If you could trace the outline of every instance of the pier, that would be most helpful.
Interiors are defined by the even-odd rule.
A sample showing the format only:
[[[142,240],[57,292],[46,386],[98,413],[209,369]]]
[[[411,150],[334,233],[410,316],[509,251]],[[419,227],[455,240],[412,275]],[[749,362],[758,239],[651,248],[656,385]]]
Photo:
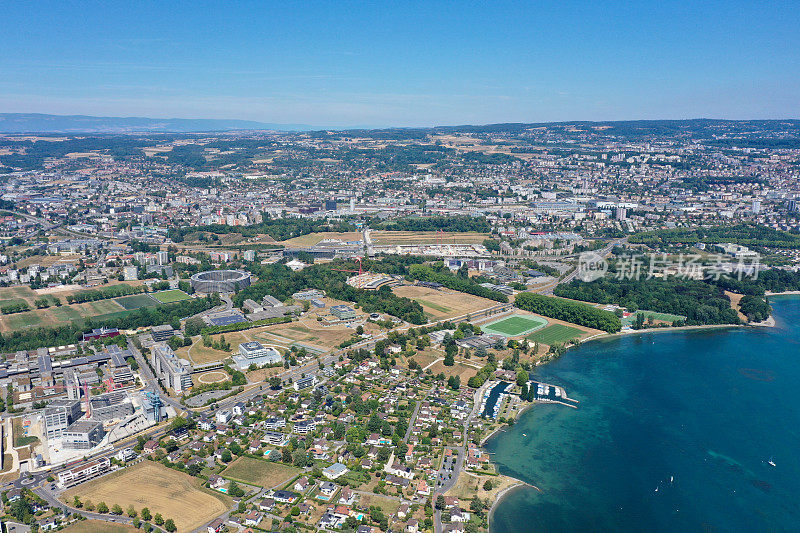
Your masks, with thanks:
[[[554,385],[536,381],[530,380],[527,385],[534,391],[534,401],[548,403],[556,403],[577,409],[579,401],[568,397],[564,388]]]

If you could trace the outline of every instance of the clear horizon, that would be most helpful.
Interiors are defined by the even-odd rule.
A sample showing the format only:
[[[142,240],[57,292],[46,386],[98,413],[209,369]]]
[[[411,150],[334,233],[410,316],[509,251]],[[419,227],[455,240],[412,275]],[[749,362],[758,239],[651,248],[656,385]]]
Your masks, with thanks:
[[[639,4],[562,2],[547,5],[501,2],[490,5],[445,3],[386,5],[313,3],[301,7],[276,3],[199,4],[172,6],[156,3],[86,2],[76,5],[42,1],[35,10],[20,2],[6,3],[0,26],[0,70],[0,112],[119,117],[235,119],[319,127],[411,127],[495,123],[714,118],[727,119],[787,119],[800,116],[800,8],[786,1],[754,5],[744,2],[713,2],[698,6],[683,2],[645,2]]]

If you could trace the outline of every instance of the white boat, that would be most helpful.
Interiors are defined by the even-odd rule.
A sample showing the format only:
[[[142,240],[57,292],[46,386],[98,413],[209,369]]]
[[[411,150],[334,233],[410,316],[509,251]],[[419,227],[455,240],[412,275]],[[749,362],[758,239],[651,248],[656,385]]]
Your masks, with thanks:
[[[772,458],[768,461],[769,462],[767,463],[774,467],[776,466],[776,465]]]

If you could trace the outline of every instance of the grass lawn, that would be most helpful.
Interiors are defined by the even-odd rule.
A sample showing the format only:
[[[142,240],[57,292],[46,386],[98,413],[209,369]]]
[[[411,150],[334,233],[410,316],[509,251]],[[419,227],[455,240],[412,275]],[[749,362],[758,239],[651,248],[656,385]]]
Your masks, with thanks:
[[[117,311],[100,315],[96,315],[92,318],[97,321],[101,322],[107,320],[111,320],[123,317],[134,311],[132,310],[120,310],[122,311]]]
[[[191,531],[226,511],[229,507],[231,500],[227,496],[203,487],[203,480],[150,461],[145,460],[137,465],[120,470],[70,489],[61,495],[63,501],[71,502],[76,495],[84,501],[90,500],[96,505],[103,500],[110,508],[114,504],[119,504],[125,510],[132,504],[139,512],[144,507],[148,507],[153,515],[158,512],[165,518],[172,518],[179,531]]]
[[[271,488],[285,483],[302,472],[301,469],[279,463],[248,457],[240,457],[226,468],[220,475],[226,478],[265,488]]]
[[[416,299],[420,304],[426,306],[443,313],[451,313],[452,309],[442,305],[422,299]]]
[[[137,294],[121,297],[115,299],[125,310],[133,310],[138,308],[158,305],[158,302],[150,296],[146,294]]]
[[[157,300],[162,303],[169,303],[176,302],[192,298],[192,297],[183,291],[176,289],[173,290],[166,290],[154,293],[155,294],[150,295]]]
[[[128,525],[116,524],[99,520],[86,520],[84,521],[76,522],[73,524],[62,530],[66,533],[125,533],[137,531],[134,527]]]
[[[555,344],[564,343],[583,334],[582,330],[561,324],[553,324],[535,332],[527,337],[529,341],[547,345],[549,346]]]
[[[23,304],[27,303],[26,300],[19,298],[9,298],[11,299],[6,299],[0,300],[0,307],[12,304]]]
[[[106,300],[101,300],[79,304],[77,307],[81,312],[83,316],[94,316],[117,312],[127,308],[122,307],[112,299],[108,299]]]
[[[81,319],[82,315],[79,310],[72,306],[67,305],[63,305],[59,307],[52,307],[47,309],[47,313],[54,321],[61,322],[69,322]]]
[[[41,317],[34,311],[27,311],[29,312],[18,313],[7,315],[3,315],[2,318],[5,322],[9,330],[18,330],[42,325],[43,321]]]
[[[499,334],[511,337],[529,333],[546,325],[548,321],[538,317],[527,315],[513,315],[509,317],[504,318],[486,325],[482,326],[482,330],[488,333]]]
[[[686,317],[678,315],[644,310],[639,310],[625,318],[621,319],[623,326],[629,326],[635,323],[638,315],[643,315],[645,321],[646,323],[650,317],[654,321],[672,323],[672,322],[686,320]]]

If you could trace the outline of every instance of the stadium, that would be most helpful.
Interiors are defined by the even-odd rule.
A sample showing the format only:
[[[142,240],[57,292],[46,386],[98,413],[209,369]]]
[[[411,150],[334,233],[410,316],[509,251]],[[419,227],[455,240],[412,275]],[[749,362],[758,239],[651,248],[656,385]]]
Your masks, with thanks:
[[[251,282],[251,277],[249,273],[237,270],[217,270],[213,271],[208,271],[195,274],[191,277],[191,284],[195,291],[199,293],[210,294],[215,292],[220,293],[231,293],[249,286]]]

